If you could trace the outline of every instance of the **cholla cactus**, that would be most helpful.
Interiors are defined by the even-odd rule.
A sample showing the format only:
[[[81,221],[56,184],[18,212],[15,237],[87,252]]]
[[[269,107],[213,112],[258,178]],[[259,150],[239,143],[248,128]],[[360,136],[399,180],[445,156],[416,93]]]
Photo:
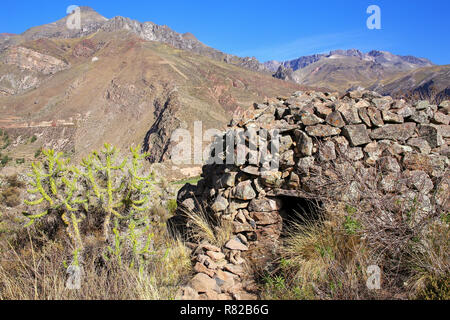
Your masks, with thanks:
[[[83,173],[87,186],[87,198],[92,202],[92,195],[97,199],[105,215],[103,229],[105,241],[108,239],[111,219],[112,215],[122,219],[125,217],[119,213],[120,209],[124,204],[124,200],[122,192],[125,188],[127,182],[124,173],[124,169],[127,163],[127,158],[119,163],[117,149],[106,143],[103,150],[99,153],[95,151],[87,158],[82,161],[81,165],[84,169]]]
[[[39,162],[32,163],[32,173],[28,175],[31,179],[30,184],[33,188],[26,190],[34,199],[29,201],[25,199],[25,204],[34,207],[44,208],[42,213],[27,215],[30,220],[28,226],[34,224],[36,220],[44,217],[50,213],[55,212],[59,214],[66,225],[68,234],[73,241],[75,248],[82,249],[82,242],[79,227],[80,222],[84,220],[87,207],[87,200],[82,197],[79,192],[78,180],[80,176],[80,172],[74,167],[70,166],[70,159],[62,159],[62,153],[57,153],[53,150],[44,150],[45,159],[43,163]]]
[[[144,159],[148,158],[148,154],[139,154],[140,145],[136,148],[129,148],[132,154],[131,163],[128,169],[129,179],[127,191],[124,198],[125,212],[129,212],[129,217],[137,218],[139,214],[150,209],[149,206],[151,203],[151,198],[159,195],[154,187],[155,177],[154,171],[145,176],[142,175]]]
[[[27,191],[32,196],[32,200],[24,202],[31,207],[42,208],[43,212],[29,215],[30,221],[29,225],[51,213],[58,213],[66,225],[66,230],[73,243],[74,249],[74,260],[81,259],[84,247],[81,229],[86,217],[96,215],[103,221],[103,230],[104,241],[110,244],[108,248],[110,255],[115,256],[123,253],[123,247],[126,242],[127,255],[131,254],[130,265],[134,266],[142,256],[148,253],[152,238],[149,221],[144,214],[158,194],[154,187],[155,181],[154,173],[144,174],[144,165],[145,159],[148,155],[139,153],[140,147],[130,149],[131,158],[119,159],[119,150],[106,143],[100,152],[94,152],[88,157],[82,161],[79,167],[70,165],[70,159],[62,160],[62,153],[57,153],[53,150],[43,150],[45,157],[43,163],[37,162],[32,164],[31,183],[32,188]],[[110,223],[114,218],[114,226]],[[110,237],[111,229],[114,235]]]
[[[128,264],[127,267],[133,268],[137,266],[141,271],[144,263],[145,256],[153,254],[155,253],[151,251],[152,246],[152,242],[154,235],[151,231],[151,224],[147,219],[145,222],[145,228],[138,229],[135,221],[133,220],[129,221],[126,232],[122,233],[120,229],[119,221],[116,217],[114,224],[115,226],[113,229],[114,239],[113,244],[107,247],[107,253],[110,255],[104,255],[105,260],[110,260],[110,258],[114,258],[121,267],[124,263],[124,257]]]

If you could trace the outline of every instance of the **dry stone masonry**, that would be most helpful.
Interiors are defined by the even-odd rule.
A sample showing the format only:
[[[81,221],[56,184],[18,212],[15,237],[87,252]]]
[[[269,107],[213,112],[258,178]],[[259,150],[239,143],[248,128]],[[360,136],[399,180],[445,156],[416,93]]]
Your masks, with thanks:
[[[386,201],[385,206],[408,205],[420,206],[420,215],[449,211],[449,184],[450,101],[445,101],[438,105],[433,105],[426,101],[411,103],[368,91],[354,91],[340,97],[336,93],[298,92],[290,97],[281,97],[263,104],[255,104],[244,116],[233,120],[225,136],[243,129],[278,129],[281,134],[279,141],[279,169],[271,170],[262,160],[260,165],[249,165],[248,161],[244,163],[204,165],[202,178],[197,186],[185,185],[178,194],[179,208],[176,215],[171,221],[171,225],[187,234],[190,227],[184,214],[185,210],[205,210],[213,221],[231,222],[234,236],[221,248],[205,242],[193,244],[193,258],[196,274],[189,284],[181,290],[181,297],[187,299],[257,299],[257,291],[251,275],[256,266],[262,270],[268,267],[277,255],[277,250],[285,221],[291,219],[296,205],[307,205],[306,200],[332,199],[365,207],[370,211],[372,193],[382,193]],[[386,212],[384,219],[395,219]],[[249,148],[247,161],[252,152]],[[227,150],[221,157],[226,159]]]

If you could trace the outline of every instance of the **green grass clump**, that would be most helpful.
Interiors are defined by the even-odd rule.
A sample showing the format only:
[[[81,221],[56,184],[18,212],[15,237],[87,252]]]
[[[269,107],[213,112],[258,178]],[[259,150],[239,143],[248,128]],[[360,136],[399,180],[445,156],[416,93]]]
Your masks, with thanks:
[[[41,148],[37,150],[36,151],[34,155],[35,160],[36,159],[40,157],[42,153],[42,148]]]
[[[169,212],[169,213],[173,215],[177,209],[178,206],[177,201],[176,199],[170,199],[169,201],[168,199],[167,205],[167,209]]]
[[[3,155],[1,158],[0,162],[1,166],[5,166],[13,159],[11,158],[7,155]]]
[[[190,179],[185,179],[178,181],[172,183],[175,185],[183,185],[188,184],[197,185],[198,182],[202,179],[201,176],[197,176],[198,177],[188,178]]]

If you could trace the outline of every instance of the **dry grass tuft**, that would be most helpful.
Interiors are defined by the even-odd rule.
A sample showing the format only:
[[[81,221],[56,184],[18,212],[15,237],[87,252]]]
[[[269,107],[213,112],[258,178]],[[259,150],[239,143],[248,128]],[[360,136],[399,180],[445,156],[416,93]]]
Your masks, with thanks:
[[[302,219],[290,226],[281,251],[280,270],[276,276],[266,279],[266,286],[263,296],[268,299],[361,299],[371,297],[365,286],[366,277],[365,271],[370,264],[369,250],[361,236],[361,230],[356,230],[349,224],[347,212],[342,208],[335,208],[331,211],[326,211],[322,214],[320,219],[315,221]]]
[[[30,229],[22,229],[17,231],[19,235],[15,237],[16,241],[7,241],[3,237],[0,241],[0,300],[167,300],[176,299],[178,289],[188,281],[192,273],[190,251],[181,241],[172,239],[167,232],[165,222],[156,223],[152,231],[154,235],[151,254],[146,255],[145,261],[137,266],[131,266],[126,263],[120,263],[115,259],[104,260],[103,255],[105,251],[104,244],[100,246],[97,237],[101,237],[101,233],[92,233],[88,238],[85,257],[83,263],[83,275],[80,290],[70,290],[65,287],[68,277],[66,270],[73,258],[70,248],[70,244],[61,232],[52,240],[38,230]]]
[[[206,213],[204,209],[201,208],[195,211],[191,210],[184,210],[184,214],[185,214],[188,220],[188,226],[190,229],[190,237],[194,240],[199,242],[206,241],[211,244],[215,245],[219,247],[223,247],[226,243],[232,236],[233,232],[232,223],[223,219],[212,219],[211,216]]]
[[[84,274],[80,290],[70,290],[66,288],[67,275],[66,267],[70,257],[65,255],[66,251],[59,242],[47,242],[43,248],[38,249],[31,243],[21,251],[13,248],[6,252],[2,252],[0,267],[0,299],[5,300],[168,300],[175,299],[178,289],[189,277],[191,273],[191,264],[189,250],[180,242],[175,241],[170,244],[170,250],[164,251],[148,260],[144,268],[140,270],[117,264],[114,260],[99,266],[97,259],[92,259],[84,264],[83,269]]]
[[[264,297],[272,299],[417,299],[448,300],[450,296],[449,284],[450,280],[450,248],[449,215],[439,208],[431,210],[420,192],[405,196],[401,191],[389,193],[379,189],[377,177],[382,177],[374,167],[369,179],[356,173],[340,175],[336,172],[339,183],[328,185],[313,195],[311,199],[321,198],[323,204],[321,220],[304,220],[290,227],[287,237],[282,245],[278,272],[265,278]],[[378,291],[367,288],[368,266],[378,266],[381,271],[381,287]],[[337,193],[349,194],[351,185],[358,187],[358,197],[339,202]],[[406,182],[398,179],[397,183],[401,186]]]
[[[450,261],[449,257],[450,247],[450,234],[449,225],[444,222],[437,222],[429,226],[421,240],[414,241],[411,247],[411,255],[409,263],[414,273],[410,281],[411,290],[417,299],[433,300],[450,300]]]

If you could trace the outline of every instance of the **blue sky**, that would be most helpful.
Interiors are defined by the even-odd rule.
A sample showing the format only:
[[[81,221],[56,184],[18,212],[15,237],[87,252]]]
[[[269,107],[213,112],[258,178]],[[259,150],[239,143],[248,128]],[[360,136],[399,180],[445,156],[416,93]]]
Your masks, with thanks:
[[[291,59],[304,55],[326,52],[330,50],[356,48],[366,52],[373,49],[390,51],[396,54],[426,57],[438,64],[450,64],[450,0],[306,0],[229,0],[225,1],[205,0],[129,0],[125,1],[109,0],[66,0],[51,1],[3,0],[0,13],[0,32],[21,33],[30,27],[56,21],[65,15],[66,9],[69,5],[89,5],[107,18],[119,15],[143,21],[152,21],[158,24],[164,24],[179,32],[191,32],[204,43],[225,52],[243,56],[254,56],[262,61]],[[378,5],[381,9],[382,30],[369,30],[366,26],[366,21],[369,16],[366,12],[368,5]]]

